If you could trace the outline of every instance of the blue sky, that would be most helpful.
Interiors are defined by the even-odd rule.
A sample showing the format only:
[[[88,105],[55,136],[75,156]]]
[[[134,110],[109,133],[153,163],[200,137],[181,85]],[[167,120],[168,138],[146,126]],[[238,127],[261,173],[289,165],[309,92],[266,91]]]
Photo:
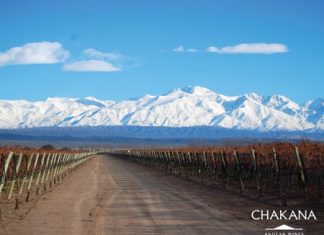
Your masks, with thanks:
[[[0,99],[17,99],[40,100],[55,96],[74,97],[94,96],[100,99],[120,100],[147,94],[162,94],[172,89],[189,85],[207,87],[217,92],[228,95],[237,95],[250,92],[255,92],[265,95],[276,93],[284,95],[300,103],[323,96],[324,78],[324,1],[290,0],[281,1],[259,0],[231,0],[197,1],[184,0],[138,1],[80,0],[60,1],[12,0],[0,2]]]

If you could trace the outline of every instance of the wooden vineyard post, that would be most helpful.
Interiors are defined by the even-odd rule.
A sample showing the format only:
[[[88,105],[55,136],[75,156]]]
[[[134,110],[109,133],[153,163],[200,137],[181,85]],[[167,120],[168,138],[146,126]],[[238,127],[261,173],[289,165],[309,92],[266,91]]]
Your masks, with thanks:
[[[75,159],[73,167],[74,170],[77,166],[81,165],[82,161],[82,154],[80,153],[76,153],[75,155]]]
[[[153,167],[154,160],[153,162],[154,159],[153,159],[150,151],[148,149],[147,154],[147,159],[148,165],[149,167]]]
[[[70,156],[70,161],[68,165],[69,165],[68,169],[69,167],[69,172],[72,173],[72,169],[75,162],[75,156],[77,155],[73,154],[70,154],[69,158]]]
[[[143,152],[139,152],[138,161],[139,164],[143,165]]]
[[[58,177],[60,167],[62,163],[64,154],[63,153],[59,153],[61,154],[58,154],[57,162],[55,167],[53,176],[55,180],[56,181]]]
[[[206,153],[204,150],[203,152],[204,166],[203,171],[208,177],[208,170],[209,172],[207,161]],[[203,173],[202,176],[203,178]]]
[[[11,182],[11,184],[8,197],[9,201],[11,199],[15,184],[18,178],[18,174],[20,166],[22,159],[23,154],[21,152],[18,157],[18,159],[16,163],[15,161],[15,165],[13,178]]]
[[[174,173],[177,174],[178,162],[176,156],[176,154],[173,150],[172,153],[172,159],[173,163]]]
[[[163,158],[160,151],[157,151],[158,163],[158,165],[159,169],[163,169]]]
[[[154,168],[158,168],[158,162],[156,154],[156,152],[154,151],[151,152],[153,159],[153,166]]]
[[[58,171],[58,179],[62,178],[60,179],[62,180],[64,175],[63,172],[64,167],[66,163],[66,158],[67,154],[63,154],[62,161],[60,164]]]
[[[150,166],[148,167],[152,166],[152,162],[154,162],[152,160],[150,151],[146,151],[146,154],[147,166]]]
[[[74,166],[75,166],[77,154],[72,154],[71,158],[72,160],[70,166],[70,172],[72,173]]]
[[[196,153],[194,152],[191,153],[192,159],[193,173],[193,177],[196,178],[198,178],[198,173],[197,173],[199,168],[198,165],[196,157]]]
[[[207,169],[207,160],[206,153],[207,152],[203,151],[204,165]]]
[[[214,152],[211,152],[212,164],[212,180],[213,182],[215,178],[217,182],[217,177],[216,164]]]
[[[179,173],[181,176],[182,172],[182,165],[181,161],[178,150],[176,153],[176,154],[179,166]]]
[[[1,200],[2,192],[2,191],[4,187],[6,180],[6,176],[9,164],[12,158],[13,154],[13,152],[9,152],[9,155],[8,153],[6,160],[5,158],[4,170],[3,168],[3,173],[0,184],[0,198]],[[2,212],[0,208],[0,210],[0,220],[1,218],[1,214]]]
[[[146,158],[147,166],[151,167],[150,166],[152,165],[152,161],[151,156],[149,151],[146,151]]]
[[[166,163],[164,153],[163,151],[159,151],[159,153],[161,164],[161,169],[164,170],[166,169]]]
[[[136,160],[138,164],[144,164],[142,162],[143,154],[140,150],[138,153],[138,158]]]
[[[287,206],[286,193],[286,189],[282,187],[281,182],[280,162],[278,156],[277,156],[275,148],[272,149],[273,154],[273,158],[275,169],[275,173],[276,183],[278,186],[279,190],[279,194],[281,201],[281,206],[285,207]]]
[[[302,155],[299,154],[299,152],[298,147],[295,147],[295,153],[297,160],[299,168],[300,173],[300,177],[304,194],[306,202],[307,201],[308,201],[307,183],[307,181],[306,172]]]
[[[43,153],[43,154],[40,164],[38,171],[38,173],[36,181],[36,195],[38,195],[39,191],[39,185],[38,187],[39,182],[41,179],[42,174],[45,166],[44,165],[45,159],[46,157],[46,153]]]
[[[181,159],[183,167],[186,168],[186,161],[187,163],[186,159],[185,154],[184,152],[180,152],[181,156]]]
[[[13,152],[9,152],[5,161],[3,172],[2,179],[1,177],[0,190],[0,197],[1,199],[1,194],[5,184],[7,171],[8,169],[9,164],[13,156]]]
[[[167,159],[168,164],[168,168],[171,173],[172,171],[172,165],[170,153],[171,152],[167,151],[166,154],[168,161]]]
[[[58,172],[58,170],[60,166],[62,159],[63,154],[59,154],[56,166],[55,167],[53,178],[54,178],[54,184],[56,184],[56,180]]]
[[[56,171],[59,160],[59,158],[60,154],[56,153],[55,155],[53,164],[51,172],[50,179],[51,180],[53,179],[54,180],[55,175],[55,171]]]
[[[72,173],[72,169],[74,165],[76,156],[75,154],[71,154],[70,156],[70,160],[69,169],[70,173]]]
[[[201,182],[203,181],[201,171],[199,159],[197,151],[196,153],[194,153],[195,158],[196,166],[198,173],[198,177],[200,178]]]
[[[19,174],[19,170],[21,163],[23,155],[21,152],[18,157],[18,159],[16,163],[15,161],[15,165],[13,178],[11,182],[10,190],[9,191],[8,200],[10,200],[11,199],[14,188],[16,181],[20,180],[18,179],[19,175],[17,174]],[[17,193],[16,198],[15,208],[17,211],[19,203],[18,195]],[[17,184],[19,185],[19,181]]]
[[[225,179],[223,185],[225,187],[226,187],[226,183],[229,183],[229,175],[228,166],[226,158],[226,154],[223,151],[222,149],[220,152],[222,164],[223,165],[222,170],[223,168],[223,173],[226,173],[222,175],[225,175]]]
[[[188,152],[189,162],[191,169],[191,176],[194,177],[194,167],[192,161],[191,154],[192,153]]]
[[[45,164],[42,176],[41,184],[43,184],[43,190],[46,191],[46,178],[45,178],[47,174],[49,163],[49,161],[52,156],[53,155],[49,154],[46,156],[46,164]]]
[[[79,153],[77,154],[76,155],[76,165],[75,163],[74,168],[77,166],[82,165],[83,161],[82,159],[82,155],[83,154]]]
[[[36,156],[34,163],[33,169],[30,176],[28,185],[27,190],[26,202],[28,202],[29,201],[30,191],[32,183],[32,182],[34,175],[35,170],[37,166],[39,155],[39,153],[37,153]]]
[[[171,164],[172,172],[176,174],[176,166],[177,168],[176,164],[177,165],[174,152],[169,152],[170,154],[170,155],[169,155],[171,160]],[[172,156],[171,154],[172,153]]]
[[[173,170],[172,163],[172,159],[170,151],[167,151],[168,160],[169,164],[169,170],[172,174]]]
[[[236,166],[240,182],[241,187],[240,188],[240,192],[243,193],[244,191],[244,183],[242,178],[241,167],[239,158],[237,153],[235,149],[233,153],[233,154],[236,164]]]
[[[163,156],[161,151],[158,151],[157,154],[158,154],[159,162],[159,167],[161,170],[164,169],[164,165]]]
[[[135,154],[135,162],[139,164],[140,164],[140,159],[141,155],[140,157],[141,153],[138,151],[136,151]]]
[[[52,187],[52,180],[54,176],[54,173],[58,157],[58,154],[54,154],[54,157],[51,167],[49,174],[50,188]]]
[[[139,159],[138,160],[139,164],[144,165],[144,159],[143,161],[144,155],[144,153],[143,152],[139,152]]]
[[[139,161],[141,165],[145,165],[146,164],[146,160],[144,159],[146,159],[145,152],[141,151],[143,152],[140,152],[140,156]]]
[[[161,154],[163,161],[163,166],[164,170],[166,170],[167,172],[168,168],[168,164],[166,155],[165,151],[162,151]]]
[[[70,167],[71,158],[71,154],[67,153],[66,156],[66,161],[64,165],[63,171],[64,173],[64,178],[69,172],[69,167],[70,169],[69,165]]]
[[[147,151],[145,152],[146,160],[146,166],[150,166],[151,164],[151,160],[149,151]]]
[[[159,169],[162,170],[164,169],[164,161],[163,156],[161,151],[157,151],[158,163]]]
[[[32,160],[34,156],[34,154],[31,154],[28,160],[28,161],[25,174],[22,180],[19,191],[19,194],[20,196],[23,190],[24,184],[28,176],[29,170]]]
[[[275,181],[280,183],[279,164],[278,158],[277,157],[275,148],[272,149],[273,155],[273,160],[275,171]]]
[[[76,160],[74,165],[73,168],[74,170],[76,167],[77,166],[82,165],[83,161],[82,160],[82,154],[81,153],[77,153],[76,156]]]
[[[263,197],[262,196],[262,190],[260,182],[260,172],[259,172],[256,158],[255,151],[254,149],[251,149],[251,154],[253,166],[253,170],[256,181],[257,187],[257,189],[259,193],[259,198]]]
[[[56,156],[56,158],[53,166],[51,178],[51,182],[53,179],[53,184],[57,183],[56,182],[56,176],[55,178],[56,173],[60,158],[61,155],[57,153]]]
[[[69,164],[68,166],[70,159],[70,154],[67,153],[66,156],[65,162],[63,166],[62,173],[63,171],[63,176],[65,177],[67,175],[68,171]]]
[[[169,154],[171,160],[172,172],[176,173],[177,171],[177,163],[175,157],[175,155],[173,151],[170,151]]]
[[[48,180],[51,173],[53,163],[55,159],[56,154],[55,156],[55,154],[52,154],[50,159],[47,171],[47,174],[45,176],[45,180],[44,185],[46,184]],[[44,191],[47,191],[45,190],[46,188],[46,186],[45,185]],[[51,188],[51,184],[50,182],[50,186]]]
[[[171,151],[170,154],[172,165],[172,173],[173,171],[176,175],[177,171],[177,163],[175,155],[175,152]]]
[[[187,169],[188,165],[187,161],[188,162],[187,158],[187,154],[185,152],[181,152],[181,155],[183,164],[184,176],[187,177]]]
[[[80,158],[80,154],[79,153],[75,153],[77,154],[74,154],[74,162],[72,166],[72,169],[75,170],[75,167],[79,164],[80,160],[79,156]]]
[[[154,153],[156,160],[156,167],[157,169],[161,169],[161,162],[160,155],[158,151],[154,151]]]

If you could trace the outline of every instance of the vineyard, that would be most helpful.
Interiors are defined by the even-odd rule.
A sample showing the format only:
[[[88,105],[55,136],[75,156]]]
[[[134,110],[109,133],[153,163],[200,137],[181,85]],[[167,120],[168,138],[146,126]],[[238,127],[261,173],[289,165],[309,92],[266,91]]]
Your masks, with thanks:
[[[285,206],[317,204],[322,205],[323,201],[324,167],[324,144],[312,143],[305,142],[295,146],[287,143],[265,144],[260,144],[233,148],[229,147],[225,148],[195,148],[135,150],[129,150],[116,153],[115,154],[146,166],[155,168],[166,171],[173,174],[203,183],[211,185],[218,185],[228,190],[240,193],[245,196],[254,198],[278,205]]]
[[[95,154],[91,152],[87,152],[66,150],[44,149],[18,148],[16,147],[6,148],[0,148],[0,220],[2,214],[12,209],[18,209],[21,204],[29,201],[31,197],[36,197],[56,185],[59,181],[63,180],[66,175],[71,173],[75,168],[79,166],[85,161],[91,158]]]

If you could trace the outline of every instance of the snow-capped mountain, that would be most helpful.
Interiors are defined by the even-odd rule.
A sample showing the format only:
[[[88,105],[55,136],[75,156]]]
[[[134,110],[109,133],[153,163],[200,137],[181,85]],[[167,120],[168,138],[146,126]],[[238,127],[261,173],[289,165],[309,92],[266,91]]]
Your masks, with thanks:
[[[44,101],[30,102],[22,100],[13,101],[9,100],[0,100],[0,128],[44,127],[51,126],[59,127],[80,126],[126,126],[180,127],[209,126],[225,128],[267,131],[272,130],[324,130],[324,99],[322,98],[307,102],[303,105],[298,104],[285,97],[280,95],[264,96],[253,93],[237,96],[226,96],[202,87],[184,87],[159,96],[146,95],[142,97],[119,102],[99,100],[93,97],[87,97],[82,99],[72,98],[49,98]]]

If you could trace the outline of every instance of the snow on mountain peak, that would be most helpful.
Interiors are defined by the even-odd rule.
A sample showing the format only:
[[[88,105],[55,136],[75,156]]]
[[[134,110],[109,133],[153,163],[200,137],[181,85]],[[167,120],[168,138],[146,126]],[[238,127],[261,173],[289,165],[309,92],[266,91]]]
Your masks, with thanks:
[[[275,94],[276,95],[268,96],[264,97],[262,103],[267,106],[281,111],[290,115],[295,115],[299,112],[301,111],[301,107],[296,103],[292,101],[286,97],[281,95]]]
[[[99,102],[101,101],[96,98],[97,97],[90,96],[85,97],[83,98],[90,101],[94,101]]]
[[[185,94],[201,96],[207,95],[211,95],[211,94],[215,95],[216,93],[206,88],[198,86],[185,86],[185,87],[174,89],[164,95],[165,96],[176,94],[181,94],[185,93]]]
[[[146,95],[141,97],[118,102],[110,101],[102,101],[94,97],[76,98],[49,98],[44,101],[31,102],[25,101],[10,101],[0,100],[0,128],[13,128],[43,126],[106,126],[125,125],[182,127],[197,126],[216,126],[235,129],[282,130],[295,130],[324,129],[324,102],[322,98],[308,102],[303,107],[281,95],[264,96],[254,93],[250,93],[240,96],[227,96],[216,93],[206,88],[198,86],[187,86],[182,88],[175,89],[161,96]]]
[[[105,107],[105,104],[101,101],[97,99],[94,97],[86,97],[82,99],[78,99],[78,101],[79,103],[84,105],[91,106],[91,105],[94,106],[101,107]]]
[[[275,94],[271,96],[268,96],[264,97],[263,102],[265,104],[275,106],[281,106],[285,104],[290,103],[298,106],[298,105],[286,97],[281,95]]]
[[[256,93],[248,93],[243,96],[244,97],[248,99],[252,100],[256,102],[262,102],[263,96],[259,95]]]
[[[206,88],[198,86],[187,86],[179,89],[182,90],[184,92],[191,94],[200,95],[204,95],[212,93],[214,94],[214,92]]]

